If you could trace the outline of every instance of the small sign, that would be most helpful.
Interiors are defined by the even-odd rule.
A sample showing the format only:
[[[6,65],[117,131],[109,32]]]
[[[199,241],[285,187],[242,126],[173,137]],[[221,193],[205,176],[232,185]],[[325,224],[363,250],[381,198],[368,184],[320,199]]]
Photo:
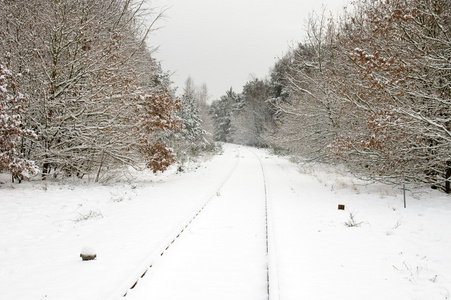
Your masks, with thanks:
[[[341,204],[338,205],[338,210],[345,210],[345,205]]]

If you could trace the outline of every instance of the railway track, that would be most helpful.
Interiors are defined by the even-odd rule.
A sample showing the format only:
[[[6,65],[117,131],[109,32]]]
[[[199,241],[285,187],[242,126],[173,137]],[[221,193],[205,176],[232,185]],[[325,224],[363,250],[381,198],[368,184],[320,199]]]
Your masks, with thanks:
[[[149,295],[149,299],[162,299],[158,297],[151,297],[159,293],[154,288],[166,285],[161,282],[167,273],[166,269],[183,268],[173,274],[185,272],[189,267],[179,266],[191,263],[199,263],[201,267],[195,267],[203,281],[207,280],[219,285],[217,289],[225,299],[249,299],[253,292],[272,300],[279,299],[276,263],[275,259],[274,226],[271,213],[270,184],[267,182],[263,160],[254,152],[246,148],[240,148],[232,169],[197,210],[181,224],[143,262],[116,290],[109,299],[113,300],[144,299],[143,295]],[[199,288],[193,292],[192,287],[199,283],[191,283],[188,287],[181,281],[181,290],[191,291],[193,299],[202,299],[202,292]],[[253,268],[251,279],[243,275],[246,268]],[[258,290],[263,285],[267,287],[260,292],[251,291],[253,285]],[[238,277],[247,282],[244,287],[237,281]],[[217,235],[222,237],[222,245],[217,244]],[[209,261],[214,269],[212,273],[209,265],[201,261]],[[223,285],[235,285],[241,288],[229,287],[228,291]],[[181,292],[184,296],[180,299],[189,299],[186,292]],[[166,299],[175,299],[174,291],[167,291],[174,293]],[[177,281],[172,274],[165,277]],[[180,280],[191,280],[189,277]],[[205,295],[205,300],[210,296]]]
[[[266,251],[268,260],[267,267],[267,292],[269,300],[280,300],[279,289],[278,273],[277,268],[276,249],[275,234],[275,224],[272,212],[272,198],[271,187],[270,183],[266,174],[267,172],[264,164],[262,160],[258,154],[251,150],[249,150],[258,158],[261,168],[263,176],[265,195],[265,212],[266,234]]]

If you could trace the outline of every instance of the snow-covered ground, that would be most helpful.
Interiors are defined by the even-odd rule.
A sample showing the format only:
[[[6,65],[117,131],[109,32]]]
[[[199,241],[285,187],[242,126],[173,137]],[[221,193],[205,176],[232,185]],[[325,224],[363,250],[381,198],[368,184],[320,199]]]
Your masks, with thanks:
[[[178,241],[171,246],[161,259],[154,265],[150,271],[126,297],[130,300],[150,299],[183,300],[230,300],[267,299],[266,234],[265,201],[265,193],[263,177],[258,159],[253,153],[245,149],[241,149],[236,159],[239,163],[227,182],[219,190],[212,201],[188,228]]]
[[[451,285],[451,198],[439,192],[426,189],[416,190],[410,187],[414,194],[407,194],[407,206],[405,210],[400,187],[385,186],[381,184],[366,184],[350,176],[340,169],[318,165],[305,166],[300,168],[284,159],[272,157],[266,161],[268,175],[271,186],[275,219],[277,262],[280,286],[280,299],[398,299],[450,299]],[[359,227],[347,227],[344,223],[353,223],[350,219],[351,213]],[[338,210],[338,204],[344,204],[346,209]]]
[[[154,267],[124,299],[141,299],[149,285],[156,299],[175,299],[175,283],[184,277],[171,276],[171,271],[186,276],[185,288],[192,293],[182,299],[204,299],[221,290],[210,279],[230,280],[230,290],[238,289],[238,281],[248,285],[246,299],[262,299],[267,282],[260,283],[245,278],[267,278],[258,274],[265,271],[265,262],[261,263],[264,244],[259,237],[262,211],[257,201],[246,202],[249,198],[258,199],[264,191],[247,189],[243,182],[263,179],[254,152],[259,156],[264,167],[272,221],[278,284],[280,299],[449,299],[451,290],[451,198],[437,191],[409,187],[413,192],[407,193],[407,209],[403,208],[402,194],[398,188],[379,184],[365,184],[338,168],[319,165],[297,165],[284,158],[273,156],[264,151],[225,144],[223,153],[181,174],[172,170],[164,174],[134,173],[126,179],[102,185],[82,182],[58,183],[35,181],[12,185],[6,176],[1,177],[0,192],[0,300],[51,299],[108,299],[121,293],[121,287],[136,278],[136,272],[152,260]],[[207,205],[163,256],[159,254],[161,245],[180,230],[206,203]],[[195,254],[204,243],[209,247],[224,245],[216,256]],[[255,230],[255,244],[234,247],[233,237],[240,241]],[[254,256],[253,268],[238,269],[236,265],[240,258]],[[96,252],[97,259],[83,262],[79,253],[85,247]],[[239,223],[256,225],[242,232],[242,236],[228,235],[239,227]],[[228,268],[228,274],[208,274],[215,264]],[[360,227],[348,227],[344,223],[349,222],[352,213]],[[196,265],[186,272],[191,264],[185,257],[196,260]],[[345,204],[346,210],[337,210],[337,204]],[[227,265],[227,258],[235,263]]]

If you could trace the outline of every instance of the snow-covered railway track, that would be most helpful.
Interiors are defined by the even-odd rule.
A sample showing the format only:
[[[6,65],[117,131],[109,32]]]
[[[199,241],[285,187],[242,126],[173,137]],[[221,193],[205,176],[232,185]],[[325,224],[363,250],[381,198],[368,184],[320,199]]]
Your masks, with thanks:
[[[234,173],[239,162],[239,155],[237,155],[235,163],[231,170],[220,182],[203,202],[199,209],[196,209],[187,219],[180,223],[170,235],[145,258],[141,264],[137,267],[133,273],[129,275],[117,289],[113,292],[109,298],[109,300],[121,299],[125,299],[130,290],[135,288],[140,280],[142,278],[147,274],[148,270],[152,268],[155,261],[165,253],[169,248],[184,232],[188,227],[204,209],[208,204],[219,192],[225,183],[229,180],[230,176]]]
[[[251,150],[250,150],[258,159],[262,170],[264,187],[265,193],[265,211],[266,233],[266,242],[267,264],[267,291],[269,300],[280,300],[279,289],[279,285],[277,267],[276,252],[275,233],[273,216],[272,209],[271,186],[268,180],[266,173],[266,169],[262,160],[258,154]]]
[[[272,218],[270,206],[269,187],[266,181],[264,164],[257,154],[246,148],[242,148],[231,171],[199,209],[156,249],[130,277],[117,290],[110,299],[253,299],[278,299],[277,271],[275,273],[275,262],[272,256],[274,251]]]

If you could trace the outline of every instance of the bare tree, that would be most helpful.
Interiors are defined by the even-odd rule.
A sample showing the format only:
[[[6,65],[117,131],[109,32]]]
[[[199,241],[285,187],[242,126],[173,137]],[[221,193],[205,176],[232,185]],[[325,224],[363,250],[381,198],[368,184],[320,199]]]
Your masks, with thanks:
[[[328,146],[337,133],[337,107],[336,100],[330,96],[330,89],[327,79],[327,74],[333,67],[335,63],[333,55],[335,29],[334,20],[326,18],[326,12],[323,8],[320,14],[311,14],[308,23],[307,30],[308,38],[305,43],[301,43],[283,59],[286,65],[282,81],[289,96],[282,101],[275,102],[278,112],[278,125],[274,141],[276,145],[286,148],[308,160],[328,160]]]
[[[343,46],[339,52],[343,68],[331,78],[336,87],[337,94],[343,100],[344,111],[359,117],[360,131],[338,137],[334,144],[336,153],[354,162],[354,166],[366,168],[364,172],[374,178],[395,182],[406,181],[419,181],[428,182],[435,186],[441,186],[449,193],[449,155],[450,151],[449,78],[449,40],[448,36],[450,11],[445,1],[404,0],[395,2],[375,1],[361,1],[355,14],[344,22],[340,38]]]

